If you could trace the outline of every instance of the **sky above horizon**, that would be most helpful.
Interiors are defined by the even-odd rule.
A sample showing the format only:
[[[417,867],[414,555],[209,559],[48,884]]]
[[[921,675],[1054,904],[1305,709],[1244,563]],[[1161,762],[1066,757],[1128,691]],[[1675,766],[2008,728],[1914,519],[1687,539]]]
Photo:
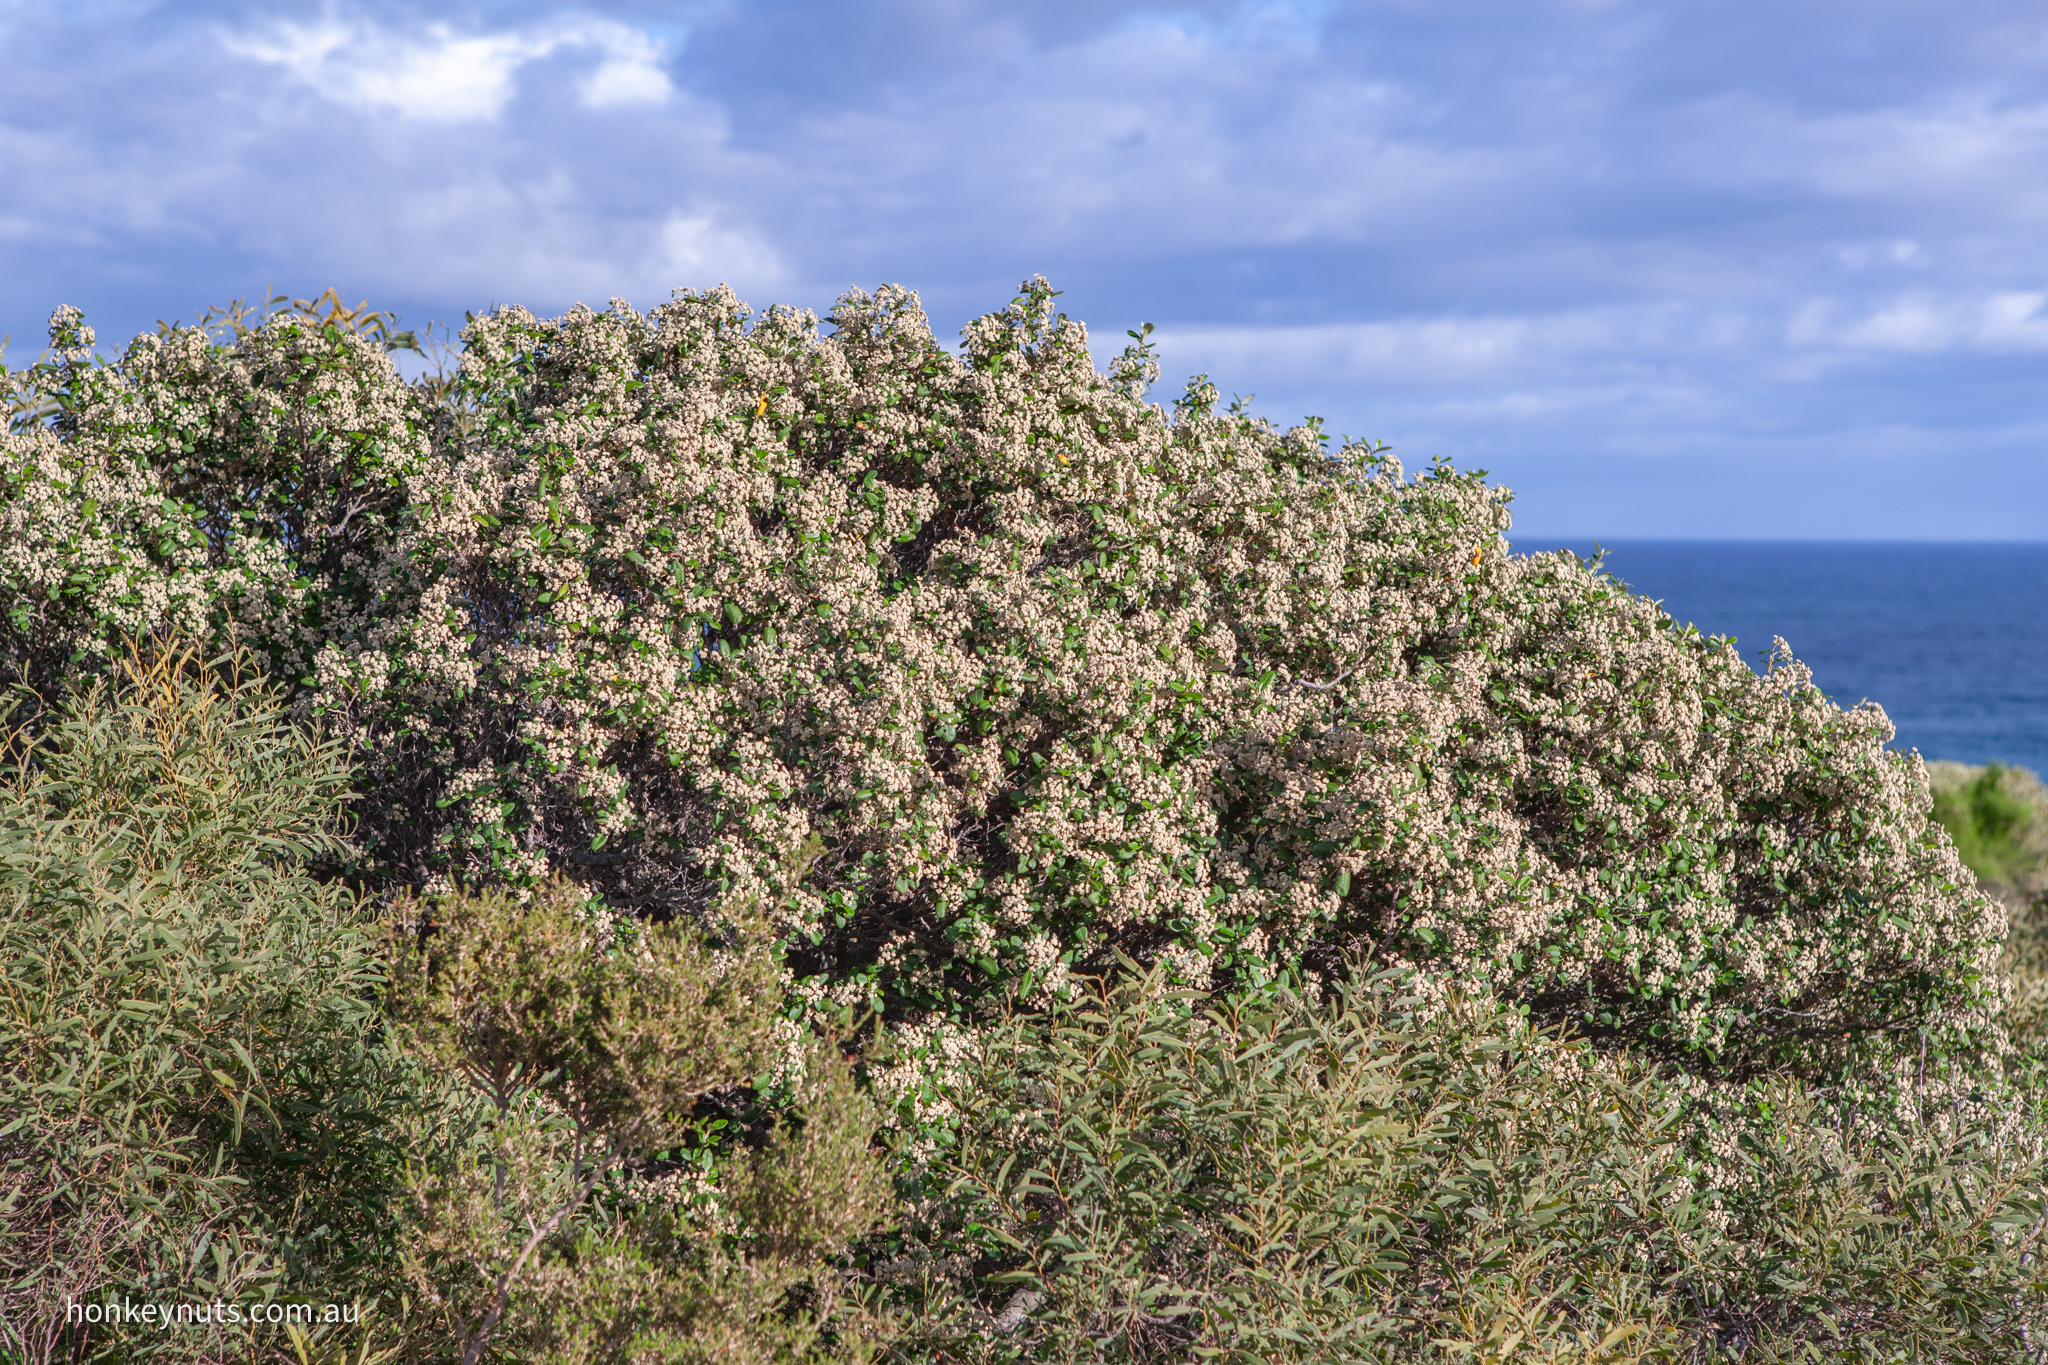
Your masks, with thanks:
[[[1518,549],[1587,538],[2048,539],[2048,10],[2003,0],[1668,3],[1586,0],[1223,3],[731,0],[578,4],[0,2],[0,321],[15,366],[32,359],[57,304],[83,306],[106,347],[231,297],[340,288],[417,324],[509,302],[547,313],[618,297],[647,308],[678,287],[730,283],[746,300],[826,309],[845,288],[892,282],[917,288],[942,340],[1042,272],[1107,357],[1141,321],[1157,324],[1165,402],[1197,371],[1284,426],[1316,413],[1332,432],[1387,441],[1412,470],[1438,454],[1514,488]]]

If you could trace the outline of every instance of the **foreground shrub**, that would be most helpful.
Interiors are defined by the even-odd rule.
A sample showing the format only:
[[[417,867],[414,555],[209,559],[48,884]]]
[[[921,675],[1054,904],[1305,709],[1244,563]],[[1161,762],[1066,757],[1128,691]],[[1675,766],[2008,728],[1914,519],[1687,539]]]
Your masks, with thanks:
[[[317,743],[284,723],[276,696],[253,678],[221,679],[176,650],[122,660],[117,675],[66,700],[37,738],[13,747],[0,789],[0,1323],[0,1345],[27,1360],[252,1360],[262,1340],[246,1327],[66,1326],[67,1305],[293,1301],[346,1304],[354,1316],[391,1281],[392,1223],[403,1197],[402,1156],[391,1134],[434,1090],[421,1068],[377,1041],[370,991],[379,977],[377,946],[345,889],[310,878],[306,864],[329,855],[350,775],[339,743]]]
[[[750,942],[764,932],[758,914],[738,913],[724,926],[734,942],[713,952],[693,929],[674,924],[619,925],[570,886],[555,881],[524,899],[505,892],[440,898],[423,924],[416,906],[401,906],[392,921],[393,967],[388,1003],[418,1047],[475,1086],[490,1115],[481,1140],[416,1169],[405,1257],[408,1275],[466,1364],[492,1359],[743,1364],[820,1358],[832,1276],[823,1259],[874,1223],[889,1191],[871,1142],[879,1120],[837,1055],[798,1044],[792,1106],[755,1149],[728,1150],[714,1181],[687,1181],[654,1159],[670,1149],[708,1155],[706,1126],[694,1111],[706,1095],[739,1090],[772,1070],[793,1039],[776,1025],[773,958]]]
[[[343,745],[307,737],[260,678],[224,675],[179,646],[135,651],[107,678],[61,700],[34,737],[16,733],[0,792],[0,1360],[246,1362],[253,1360],[762,1362],[824,1359],[837,1349],[828,1253],[871,1225],[888,1192],[870,1143],[878,1120],[842,1061],[776,1019],[778,977],[758,912],[733,908],[719,950],[684,925],[616,925],[572,887],[402,903],[380,928],[345,886],[307,871],[346,852],[334,829],[351,781]],[[100,1321],[106,1304],[207,1306],[205,1322]],[[250,1308],[297,1303],[323,1310],[291,1334],[249,1321]],[[753,1120],[746,1132],[694,1109],[714,1091]]]
[[[1743,1087],[1662,1086],[1638,1065],[1534,1032],[1518,1015],[1478,999],[1430,1002],[1402,993],[1398,977],[1338,977],[1321,1004],[1285,985],[1216,1002],[1175,992],[1156,968],[1040,1017],[1015,1016],[942,1084],[961,1115],[955,1144],[929,1161],[917,1217],[871,1253],[876,1278],[909,1318],[901,1361],[1222,1361],[2037,1360],[2045,1357],[2043,1151],[2038,1111],[1933,1102],[1843,1104],[1785,1077]]]
[[[706,917],[732,895],[781,906],[795,994],[821,1008],[881,999],[895,1018],[972,1018],[1013,989],[1043,998],[1125,953],[1201,986],[1255,977],[1276,961],[1326,971],[1354,955],[1489,989],[1710,1066],[1835,1065],[1859,1034],[1962,1040],[1996,1012],[2001,921],[1929,818],[1925,780],[1877,708],[1836,709],[1783,649],[1762,675],[1571,555],[1510,555],[1505,491],[1441,465],[1412,481],[1386,453],[1221,410],[1204,379],[1167,409],[1144,397],[1156,367],[1142,336],[1103,372],[1041,280],[944,351],[908,292],[849,293],[823,336],[811,314],[775,308],[756,319],[726,290],[545,320],[504,308],[472,322],[453,384],[410,389],[362,330],[301,312],[229,338],[174,327],[101,364],[72,312],[52,324],[59,355],[34,381],[60,415],[8,436],[0,467],[0,595],[9,663],[35,686],[104,656],[115,631],[171,621],[245,642],[362,749],[359,838],[381,879],[416,886],[447,876],[527,886],[566,869],[624,913]],[[815,836],[825,853],[794,879],[789,855]]]

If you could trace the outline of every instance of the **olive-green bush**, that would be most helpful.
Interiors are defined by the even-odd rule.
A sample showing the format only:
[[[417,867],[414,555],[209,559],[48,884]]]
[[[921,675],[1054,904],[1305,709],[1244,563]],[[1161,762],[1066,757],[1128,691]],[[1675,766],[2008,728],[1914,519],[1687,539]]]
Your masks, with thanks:
[[[401,1261],[420,1299],[467,1365],[489,1358],[653,1365],[758,1365],[824,1358],[833,1324],[830,1256],[877,1221],[890,1192],[873,1140],[880,1120],[838,1055],[777,1030],[774,962],[746,941],[766,932],[757,912],[734,913],[726,928],[735,940],[715,950],[683,924],[618,925],[571,886],[552,881],[523,899],[504,889],[394,908],[387,1008],[423,1054],[469,1083],[490,1108],[484,1140],[415,1169]],[[769,1122],[758,1147],[728,1150],[711,1180],[690,1180],[664,1168],[663,1154],[710,1147],[698,1104],[705,1096],[744,1089],[780,1066],[795,1072],[787,1122]]]
[[[1398,976],[1339,975],[1318,997],[1287,984],[1209,1001],[1174,990],[1155,967],[1040,1016],[1014,1016],[943,1081],[961,1116],[954,1144],[930,1159],[902,1229],[869,1249],[877,1295],[902,1306],[901,1362],[1294,1361],[2037,1361],[2048,1357],[2048,1204],[2040,1100],[1954,1107],[1946,1094],[1903,1110],[1852,1104],[1793,1078],[1715,1094],[1541,1033],[1491,1000],[1415,998]]]
[[[793,995],[822,1011],[874,1000],[918,1028],[982,1018],[1013,990],[1042,998],[1124,953],[1202,987],[1360,956],[1529,1002],[1547,1015],[1726,1069],[1796,1061],[1824,1071],[1869,1036],[1965,1046],[1998,1011],[2001,920],[1933,822],[1917,760],[1889,753],[1882,711],[1833,707],[1786,650],[1761,674],[1573,556],[1510,554],[1505,490],[1440,464],[1411,480],[1388,454],[1220,409],[1205,378],[1167,407],[1146,400],[1157,366],[1142,335],[1103,371],[1042,280],[944,349],[907,291],[847,294],[828,319],[780,308],[755,317],[726,290],[545,320],[511,307],[473,319],[446,382],[407,386],[361,318],[300,308],[234,333],[170,327],[101,362],[75,311],[53,320],[54,358],[16,383],[36,398],[0,453],[0,647],[32,688],[104,659],[116,632],[169,624],[246,644],[360,750],[357,835],[377,885],[577,877],[621,913],[702,916],[735,894],[780,905]],[[825,853],[793,880],[789,855],[816,836]]]
[[[420,1064],[377,1042],[372,991],[380,977],[376,939],[343,887],[310,878],[307,862],[330,855],[350,775],[340,742],[317,743],[283,722],[277,700],[255,677],[221,679],[174,650],[150,660],[129,656],[115,673],[66,699],[34,739],[16,733],[0,783],[0,1314],[0,1341],[27,1360],[252,1360],[262,1338],[230,1326],[66,1326],[68,1304],[297,1301],[361,1305],[390,1283],[391,1226],[404,1192],[397,1132],[435,1090]]]

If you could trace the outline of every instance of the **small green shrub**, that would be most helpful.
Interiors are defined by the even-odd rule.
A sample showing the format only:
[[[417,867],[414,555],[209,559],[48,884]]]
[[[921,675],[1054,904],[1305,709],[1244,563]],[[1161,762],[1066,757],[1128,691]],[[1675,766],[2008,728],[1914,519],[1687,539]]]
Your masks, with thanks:
[[[467,1365],[491,1359],[738,1365],[823,1358],[832,1277],[823,1259],[875,1223],[889,1190],[872,1142],[879,1120],[837,1055],[799,1043],[785,1122],[770,1125],[758,1148],[729,1150],[714,1179],[699,1184],[661,1170],[660,1154],[708,1145],[697,1105],[707,1095],[744,1088],[774,1069],[794,1039],[778,1025],[773,956],[754,943],[766,930],[758,913],[737,912],[723,926],[730,941],[715,949],[682,924],[619,924],[571,885],[552,881],[523,897],[504,890],[398,906],[391,921],[392,967],[387,1005],[417,1046],[448,1072],[465,1076],[489,1109],[481,1139],[417,1168],[404,1257],[409,1279]]]
[[[1994,764],[1978,767],[1939,761],[1928,766],[1935,818],[1944,826],[1964,863],[1988,886],[2017,893],[2022,899],[2048,890],[2048,791],[2033,772]]]
[[[2048,792],[2035,775],[2024,769],[1939,762],[1928,765],[1935,815],[1947,827],[1958,850],[1984,887],[2005,903],[2011,921],[2003,961],[2013,998],[2003,1017],[2003,1026],[2017,1054],[2048,1062]]]
[[[1043,1019],[1017,1016],[951,1079],[946,1092],[962,1112],[958,1144],[930,1165],[928,1213],[881,1269],[922,1311],[926,1347],[967,1359],[1094,1360],[1376,1361],[1427,1357],[1454,1340],[1482,1358],[1638,1360],[1670,1339],[1672,1305],[1637,1263],[1705,1230],[1680,1150],[1682,1104],[1609,1076],[1590,1053],[1551,1045],[1491,1008],[1447,1000],[1425,1025],[1391,980],[1340,978],[1323,1007],[1283,986],[1219,1003],[1175,991],[1157,970],[1110,989],[1091,982],[1078,1000]]]
[[[1550,1038],[1490,1001],[1405,996],[1398,978],[1338,977],[1318,1001],[1285,985],[1220,1001],[1175,992],[1156,969],[1037,1017],[1014,1016],[944,1080],[958,1117],[956,1142],[930,1157],[913,1219],[870,1251],[879,1293],[903,1305],[908,1333],[897,1359],[908,1361],[1558,1361],[1689,1360],[2010,1361],[2043,1358],[2044,1163],[2038,1106],[1973,1105],[1931,1089],[1905,1108],[1869,1097],[1853,1105],[1790,1077],[1731,1087],[1662,1083],[1635,1062]]]

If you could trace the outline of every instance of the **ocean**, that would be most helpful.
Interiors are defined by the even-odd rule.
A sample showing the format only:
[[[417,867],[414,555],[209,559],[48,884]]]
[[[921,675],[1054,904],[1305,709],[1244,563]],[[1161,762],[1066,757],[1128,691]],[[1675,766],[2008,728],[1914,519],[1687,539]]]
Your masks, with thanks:
[[[1607,569],[1637,592],[1659,600],[1673,617],[1710,634],[1733,635],[1744,658],[1759,666],[1775,635],[1784,637],[1823,691],[1845,706],[1867,698],[1881,704],[1897,728],[1895,748],[1918,748],[1925,758],[2022,766],[2048,776],[2048,544],[1605,541]],[[1592,554],[1592,544],[1510,535],[1513,550],[1523,554],[1567,545],[1580,554]]]

